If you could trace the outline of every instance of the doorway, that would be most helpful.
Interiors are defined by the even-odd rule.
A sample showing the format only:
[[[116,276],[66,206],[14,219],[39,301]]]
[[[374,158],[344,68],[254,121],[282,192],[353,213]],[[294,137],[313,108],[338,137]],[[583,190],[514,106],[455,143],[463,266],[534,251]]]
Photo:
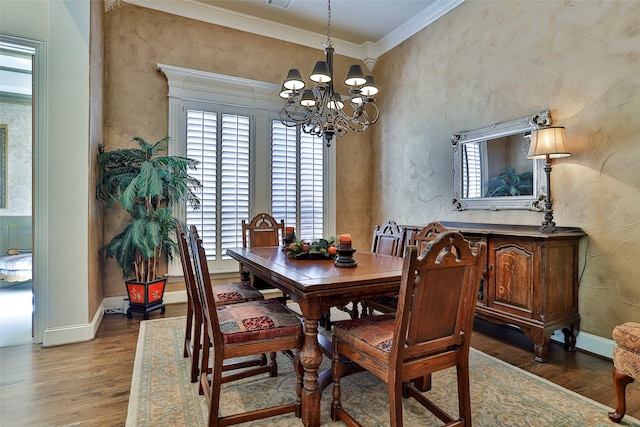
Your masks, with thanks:
[[[34,175],[33,170],[34,148],[34,68],[37,43],[25,43],[0,35],[0,150],[0,256],[12,255],[11,262],[5,270],[0,271],[0,346],[28,344],[33,342],[34,321],[33,242],[34,209],[33,204]]]

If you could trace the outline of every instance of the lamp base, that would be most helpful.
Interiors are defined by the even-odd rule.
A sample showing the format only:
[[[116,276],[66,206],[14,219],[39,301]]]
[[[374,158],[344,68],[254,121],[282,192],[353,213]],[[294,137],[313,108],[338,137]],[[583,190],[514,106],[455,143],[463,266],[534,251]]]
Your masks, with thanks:
[[[542,233],[553,233],[557,231],[556,228],[556,224],[553,220],[553,212],[550,208],[550,206],[548,206],[545,210],[544,220],[539,230]]]
[[[553,233],[557,231],[555,222],[545,223],[547,222],[543,223],[539,230],[542,233]]]

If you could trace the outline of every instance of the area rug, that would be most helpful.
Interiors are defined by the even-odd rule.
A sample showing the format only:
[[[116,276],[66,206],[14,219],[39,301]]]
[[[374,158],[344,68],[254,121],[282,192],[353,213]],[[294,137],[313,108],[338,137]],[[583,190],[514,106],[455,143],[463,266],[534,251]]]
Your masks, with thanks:
[[[472,349],[470,357],[470,373],[473,426],[572,426],[612,426],[606,414],[612,409],[593,401],[483,353]],[[126,427],[194,427],[205,426],[208,413],[205,398],[198,394],[198,386],[189,382],[190,360],[183,357],[184,317],[141,321],[131,388]],[[223,385],[221,410],[224,415],[248,409],[293,400],[295,379],[290,362],[286,357],[278,355],[279,373],[278,378],[271,378],[266,374]],[[387,388],[384,383],[369,373],[363,372],[343,379],[343,406],[366,427],[389,425]],[[430,398],[450,413],[457,414],[456,371],[452,368],[432,375],[432,391],[427,392]],[[411,399],[404,399],[404,424],[410,427],[440,425],[440,421]],[[301,420],[290,414],[259,421],[243,424],[243,426],[301,426]],[[330,420],[331,389],[330,385],[323,394],[321,420],[323,426],[339,426],[344,424]],[[640,426],[640,421],[626,415],[621,425]],[[320,369],[329,368],[330,361],[326,358]]]

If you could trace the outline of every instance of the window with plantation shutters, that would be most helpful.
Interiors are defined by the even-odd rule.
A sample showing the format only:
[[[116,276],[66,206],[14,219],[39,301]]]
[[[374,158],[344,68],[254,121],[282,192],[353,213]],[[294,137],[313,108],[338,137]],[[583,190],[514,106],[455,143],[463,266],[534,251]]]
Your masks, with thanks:
[[[282,101],[279,95],[280,85],[167,65],[158,64],[158,68],[167,77],[169,105],[168,127],[170,139],[169,154],[187,156],[200,162],[196,171],[189,171],[204,184],[200,193],[201,209],[194,211],[185,205],[173,207],[175,216],[197,227],[207,254],[210,272],[223,278],[237,277],[238,263],[226,256],[226,249],[242,246],[241,225],[243,219],[249,220],[259,212],[271,212],[276,219],[283,219],[288,226],[294,226],[298,236],[310,241],[335,234],[335,174],[326,174],[327,170],[335,171],[335,149],[328,150],[321,139],[298,133],[297,129],[284,126],[278,121]],[[176,256],[169,266],[169,276],[182,276],[180,260]]]
[[[249,208],[250,200],[249,189],[250,173],[249,169],[250,125],[250,116],[201,110],[187,110],[187,156],[200,162],[198,170],[189,172],[202,183],[201,204],[199,211],[187,207],[186,215],[187,223],[197,227],[209,260],[213,261],[230,258],[226,257],[226,249],[242,246],[241,221],[249,217]]]
[[[272,199],[272,216],[284,219],[287,226],[294,226],[296,230],[296,237],[306,241],[316,241],[324,237],[325,185],[324,168],[324,139],[301,133],[299,129],[285,126],[278,120],[272,120],[272,169],[271,173]]]

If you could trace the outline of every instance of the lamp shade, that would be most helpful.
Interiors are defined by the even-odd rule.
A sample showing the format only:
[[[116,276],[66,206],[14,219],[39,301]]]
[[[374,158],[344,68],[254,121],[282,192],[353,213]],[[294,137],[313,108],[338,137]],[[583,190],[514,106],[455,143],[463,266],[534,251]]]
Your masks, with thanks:
[[[313,81],[319,83],[325,83],[330,82],[332,78],[327,62],[323,61],[318,61],[315,66],[309,78]]]
[[[528,159],[539,159],[548,157],[553,158],[567,157],[571,155],[567,149],[565,129],[564,127],[545,127],[531,132],[531,140],[528,155]]]
[[[284,85],[283,85],[279,94],[279,96],[285,99],[289,99],[293,93],[293,90],[285,88]]]
[[[366,83],[361,87],[360,92],[362,95],[369,98],[375,96],[379,91],[379,90],[375,83],[373,76],[369,75],[364,79],[366,79]]]
[[[304,82],[301,77],[299,70],[295,69],[290,69],[288,73],[287,77],[283,85],[285,89],[294,90],[299,90],[305,87]]]
[[[366,81],[365,77],[361,68],[359,65],[351,65],[346,79],[345,80],[345,84],[348,86],[360,86],[367,82]]]
[[[310,107],[314,107],[316,104],[316,100],[312,90],[308,89],[305,89],[304,91],[300,102],[302,106],[310,108]]]

